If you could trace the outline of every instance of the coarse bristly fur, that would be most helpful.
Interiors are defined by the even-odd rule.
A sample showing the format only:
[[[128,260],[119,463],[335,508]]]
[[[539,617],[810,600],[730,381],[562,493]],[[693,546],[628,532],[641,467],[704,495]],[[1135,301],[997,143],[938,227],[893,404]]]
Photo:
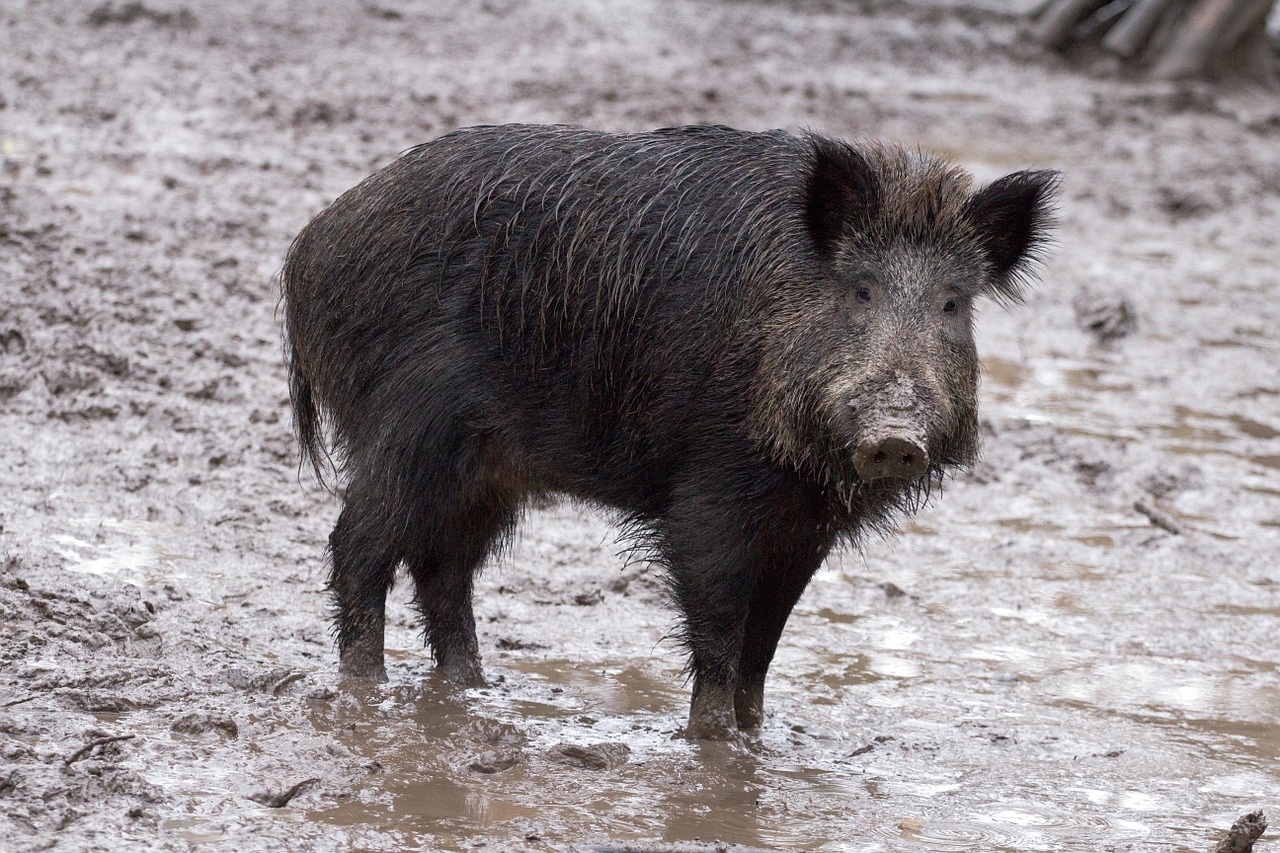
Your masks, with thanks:
[[[566,127],[509,125],[463,129],[418,147],[342,196],[303,230],[289,251],[282,277],[294,420],[304,456],[321,471],[327,426],[348,489],[331,543],[338,636],[344,672],[381,675],[383,600],[402,561],[414,579],[429,643],[445,673],[466,681],[481,678],[470,598],[473,573],[511,531],[528,499],[556,493],[619,511],[634,542],[665,569],[683,624],[695,686],[690,732],[711,735],[760,724],[764,676],[788,613],[832,545],[921,505],[951,469],[977,457],[977,361],[970,304],[978,296],[1016,301],[1046,247],[1058,177],[1054,172],[1018,172],[976,191],[969,174],[942,159],[883,143],[846,143],[814,135],[693,126],[617,135]],[[871,435],[911,436],[929,463],[914,480],[868,478],[853,456]]]

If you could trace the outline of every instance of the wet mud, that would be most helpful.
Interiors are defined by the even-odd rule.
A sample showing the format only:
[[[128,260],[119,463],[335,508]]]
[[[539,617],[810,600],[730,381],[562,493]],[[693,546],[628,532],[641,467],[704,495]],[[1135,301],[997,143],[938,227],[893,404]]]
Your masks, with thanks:
[[[4,849],[627,850],[783,849],[878,851],[1208,851],[1241,813],[1280,805],[1280,443],[1280,102],[1272,85],[1165,85],[1109,77],[1027,48],[1012,5],[989,3],[524,2],[230,5],[19,3],[0,11],[0,832]],[[1025,307],[982,312],[984,460],[894,537],[832,556],[801,602],[784,636],[767,688],[768,715],[758,740],[693,744],[679,737],[689,698],[660,583],[643,565],[625,563],[608,516],[574,505],[531,510],[515,548],[486,571],[476,598],[488,687],[458,692],[436,679],[402,586],[389,603],[387,685],[339,684],[324,592],[324,547],[337,502],[300,475],[290,429],[273,280],[292,235],[327,202],[408,146],[460,125],[504,121],[564,121],[621,130],[699,121],[896,138],[957,157],[985,180],[1026,165],[1065,171],[1060,248]]]

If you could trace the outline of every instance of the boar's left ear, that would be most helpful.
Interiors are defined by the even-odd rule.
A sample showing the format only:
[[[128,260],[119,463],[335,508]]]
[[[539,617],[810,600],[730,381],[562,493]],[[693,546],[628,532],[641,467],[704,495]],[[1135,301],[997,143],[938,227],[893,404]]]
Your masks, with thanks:
[[[979,191],[969,202],[969,213],[994,272],[993,286],[996,296],[1016,301],[1020,299],[1023,285],[1033,273],[1051,239],[1051,231],[1056,223],[1054,202],[1061,183],[1061,173],[1050,170],[1017,172],[1003,177]]]
[[[814,160],[805,191],[805,215],[810,235],[821,255],[829,256],[839,242],[873,219],[880,204],[880,186],[876,173],[865,157],[851,145],[814,135],[810,139],[814,147]]]

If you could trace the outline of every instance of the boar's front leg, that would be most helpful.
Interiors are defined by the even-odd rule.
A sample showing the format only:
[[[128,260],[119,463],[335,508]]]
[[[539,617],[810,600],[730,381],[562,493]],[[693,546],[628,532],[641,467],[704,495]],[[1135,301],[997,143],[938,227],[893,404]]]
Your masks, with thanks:
[[[764,680],[789,614],[833,544],[834,536],[825,516],[821,496],[785,472],[766,466],[747,466],[687,479],[675,498],[662,543],[676,600],[685,618],[684,634],[691,656],[693,694],[687,735],[692,738],[724,738],[736,729],[755,730],[762,723]]]
[[[788,617],[813,575],[820,566],[831,546],[831,538],[817,522],[796,524],[790,531],[778,529],[776,516],[757,535],[755,544],[761,569],[757,577],[746,623],[734,702],[737,726],[745,731],[758,729],[764,718],[764,687],[766,675]]]
[[[683,637],[690,656],[689,668],[694,682],[686,737],[700,739],[719,739],[731,736],[737,729],[735,702],[746,625],[759,568],[759,554],[753,543],[755,522],[749,509],[744,508],[740,490],[733,488],[737,478],[725,471],[697,471],[685,477],[677,487],[669,513],[660,526],[658,548],[668,570],[672,593],[683,618]]]
[[[736,728],[733,695],[736,687],[738,663],[745,621],[751,595],[751,573],[741,535],[731,527],[727,499],[706,491],[704,486],[690,484],[686,494],[677,500],[666,524],[660,547],[669,572],[672,592],[684,619],[683,634],[690,656],[689,666],[694,684],[686,737],[716,739],[728,737]]]

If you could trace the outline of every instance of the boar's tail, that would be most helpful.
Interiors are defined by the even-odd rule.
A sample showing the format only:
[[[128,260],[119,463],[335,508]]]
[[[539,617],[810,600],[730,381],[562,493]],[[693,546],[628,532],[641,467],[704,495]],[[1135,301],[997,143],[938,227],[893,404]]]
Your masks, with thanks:
[[[312,385],[301,368],[297,353],[290,347],[289,360],[289,386],[295,432],[301,452],[300,464],[308,464],[322,484],[327,482],[326,475],[333,466],[323,439],[323,424]]]
[[[284,263],[277,275],[279,299],[276,312],[283,315],[283,352],[287,366],[289,394],[292,409],[294,433],[299,445],[299,477],[303,467],[310,467],[319,483],[327,488],[331,488],[327,474],[335,470],[325,443],[325,419],[312,377],[314,373],[307,369],[305,353],[312,349],[309,314],[304,308],[313,301],[308,299],[310,288],[306,287],[310,263],[309,236],[315,225],[314,219],[294,239],[285,256]]]
[[[320,403],[299,351],[299,343],[306,338],[297,310],[298,298],[297,280],[299,276],[295,244],[291,249],[279,278],[282,306],[284,310],[284,348],[287,364],[289,392],[293,416],[294,432],[300,448],[299,468],[309,465],[321,485],[329,486],[328,474],[335,469],[325,442],[325,425]]]

